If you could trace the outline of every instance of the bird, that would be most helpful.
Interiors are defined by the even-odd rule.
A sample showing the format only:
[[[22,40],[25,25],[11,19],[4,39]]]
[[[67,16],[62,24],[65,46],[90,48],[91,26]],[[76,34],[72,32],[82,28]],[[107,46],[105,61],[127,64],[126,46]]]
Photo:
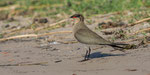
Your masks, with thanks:
[[[84,16],[81,14],[75,14],[71,16],[70,17],[70,18],[77,19],[77,23],[76,21],[75,25],[73,25],[73,34],[76,40],[81,43],[87,45],[106,45],[113,47],[114,49],[118,49],[119,47],[119,50],[124,51],[123,49],[125,48],[120,46],[121,45],[127,45],[129,44],[115,43],[114,43],[105,39],[90,29],[85,25],[84,20]],[[88,51],[87,49],[86,52],[84,59],[82,61],[90,60],[89,59],[91,51],[91,50],[90,46],[88,47]]]

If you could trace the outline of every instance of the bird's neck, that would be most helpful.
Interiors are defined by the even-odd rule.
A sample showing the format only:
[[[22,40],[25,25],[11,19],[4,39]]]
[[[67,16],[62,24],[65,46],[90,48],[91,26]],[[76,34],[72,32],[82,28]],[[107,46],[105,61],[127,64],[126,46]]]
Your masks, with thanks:
[[[85,17],[81,16],[79,17],[80,21],[84,22],[84,18]]]
[[[79,29],[83,29],[88,27],[85,25],[84,21],[79,21],[79,22],[75,24],[73,28],[73,32],[75,32],[79,30]]]

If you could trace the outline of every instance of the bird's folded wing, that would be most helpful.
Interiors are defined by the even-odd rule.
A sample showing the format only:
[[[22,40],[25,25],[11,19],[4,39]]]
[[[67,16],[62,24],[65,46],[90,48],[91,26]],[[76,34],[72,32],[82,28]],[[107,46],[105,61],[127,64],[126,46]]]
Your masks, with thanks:
[[[96,45],[101,44],[110,44],[110,42],[106,40],[94,32],[88,29],[81,29],[77,31],[74,35],[77,40],[81,43],[88,44],[98,44]]]

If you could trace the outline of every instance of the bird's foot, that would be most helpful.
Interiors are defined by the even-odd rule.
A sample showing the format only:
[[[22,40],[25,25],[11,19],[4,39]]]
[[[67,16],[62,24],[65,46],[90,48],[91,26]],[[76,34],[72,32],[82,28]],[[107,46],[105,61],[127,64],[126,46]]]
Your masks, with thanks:
[[[84,62],[90,60],[89,57],[88,59],[84,59],[79,61],[80,62]]]
[[[91,51],[91,50],[90,46],[88,51],[87,49],[85,56],[83,60],[82,60],[78,62],[83,62],[89,60]]]

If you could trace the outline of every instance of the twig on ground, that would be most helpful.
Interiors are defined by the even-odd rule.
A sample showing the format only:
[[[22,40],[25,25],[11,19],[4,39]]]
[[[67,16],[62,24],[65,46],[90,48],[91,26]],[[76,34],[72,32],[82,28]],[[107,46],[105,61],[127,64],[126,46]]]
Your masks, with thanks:
[[[138,37],[136,38],[123,41],[124,43],[128,43],[134,41],[141,39],[144,39],[146,37],[144,36],[140,37]],[[150,36],[150,34],[146,34],[146,36]]]
[[[140,20],[133,23],[126,25],[128,26],[132,26],[146,21],[150,20],[150,18],[146,18],[141,20]]]
[[[56,32],[53,32],[41,34],[38,35],[38,37],[50,35],[56,34],[67,33],[71,33],[73,31],[60,31]]]
[[[133,32],[132,35],[136,35],[135,34],[147,31],[150,31],[150,28],[147,28],[140,30],[136,32]]]
[[[105,32],[108,31],[110,32],[118,30],[123,28],[125,27],[116,27],[112,28],[102,29],[101,31]]]
[[[30,29],[23,29],[25,28],[17,29],[7,30],[2,32],[2,34],[6,34],[3,36],[8,36],[14,34],[18,32],[23,32],[23,30],[28,31],[26,32],[31,31],[29,32],[33,31],[31,32],[36,31],[38,31],[48,27],[52,27],[64,22],[68,20],[67,19],[63,19],[65,20],[62,20],[58,22],[50,24],[47,26],[40,27],[35,29],[36,30]],[[58,29],[60,26],[58,27],[57,25]],[[30,28],[29,26],[28,28]]]
[[[0,39],[0,41],[4,41],[12,39],[22,38],[27,37],[37,37],[37,35],[35,34],[27,34],[25,35],[19,35],[6,38],[4,38]]]
[[[6,7],[2,7],[1,6],[0,11],[9,10],[13,10],[18,7],[20,6],[18,5],[13,5]]]
[[[133,23],[126,25],[128,26],[117,27],[105,29],[101,30],[103,31],[113,31],[117,30],[128,27],[133,26],[140,23],[150,20],[150,18],[147,18],[140,20]]]
[[[25,63],[27,64],[23,63],[12,64],[8,64],[0,65],[1,66],[25,66],[38,65],[45,65],[49,62],[41,62],[37,63]]]
[[[67,19],[63,19],[65,20],[62,20],[58,22],[50,24],[47,26],[36,28],[35,31],[37,31],[41,30],[50,26],[54,26],[64,22],[68,20]]]
[[[20,35],[10,37],[6,38],[4,38],[0,39],[0,41],[4,41],[12,39],[15,39],[29,37],[38,37],[50,35],[64,33],[71,33],[73,31],[59,31],[57,32],[53,32],[41,34],[32,34]]]
[[[64,44],[70,44],[77,43],[77,41],[57,41]]]

